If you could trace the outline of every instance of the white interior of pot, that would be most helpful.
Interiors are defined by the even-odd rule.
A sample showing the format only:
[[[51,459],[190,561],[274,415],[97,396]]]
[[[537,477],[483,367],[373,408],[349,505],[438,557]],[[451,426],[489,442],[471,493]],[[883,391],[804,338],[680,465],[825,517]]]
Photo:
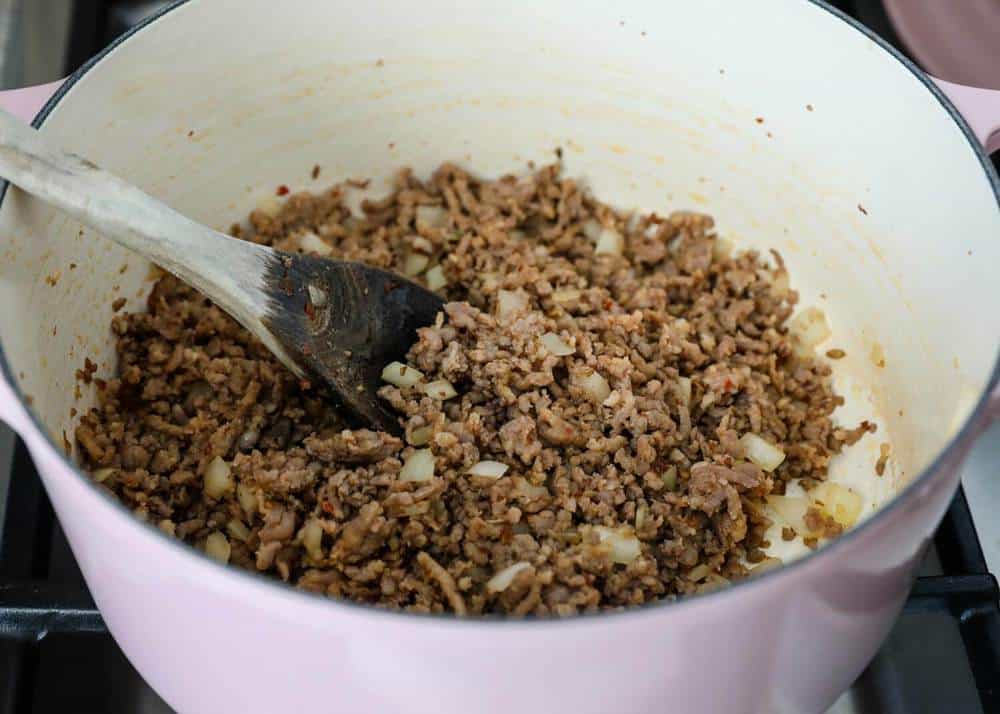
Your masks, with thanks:
[[[49,137],[127,178],[197,220],[220,229],[241,218],[279,184],[319,188],[347,177],[372,177],[376,187],[404,164],[425,176],[443,160],[454,160],[487,177],[527,170],[526,162],[547,163],[562,146],[566,174],[584,178],[597,196],[621,207],[667,212],[684,208],[712,213],[721,234],[741,248],[779,249],[805,304],[820,306],[829,318],[834,337],[820,348],[840,347],[848,356],[834,365],[840,391],[849,402],[837,415],[848,426],[873,417],[880,427],[835,464],[836,478],[863,488],[870,507],[932,460],[989,379],[1000,327],[998,283],[989,273],[1000,263],[1000,218],[988,183],[968,140],[917,78],[868,39],[823,9],[801,0],[774,0],[764,13],[757,4],[667,2],[626,11],[606,2],[513,4],[498,12],[490,3],[295,2],[278,12],[271,0],[217,0],[183,5],[120,46],[72,88],[43,127]],[[72,439],[74,417],[93,403],[93,388],[78,384],[75,373],[89,357],[106,377],[115,367],[111,302],[125,296],[128,310],[140,309],[150,284],[148,264],[15,190],[7,194],[0,216],[0,339],[18,383],[58,444]],[[893,442],[889,474],[876,480],[873,469],[881,442]],[[322,168],[318,182],[309,177],[315,164]]]

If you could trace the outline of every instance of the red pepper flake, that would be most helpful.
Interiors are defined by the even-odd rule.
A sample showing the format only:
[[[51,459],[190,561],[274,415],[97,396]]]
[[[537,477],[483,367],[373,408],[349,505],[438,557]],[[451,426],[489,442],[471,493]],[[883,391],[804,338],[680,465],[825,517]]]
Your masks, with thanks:
[[[868,215],[868,211],[864,208],[862,204],[859,203],[857,206],[858,210],[863,214],[867,216]]]
[[[288,194],[290,190],[287,185],[279,185],[276,190],[276,194],[279,196],[283,196]]]
[[[605,298],[602,304],[603,309],[608,310],[610,310],[613,306],[614,304],[611,298]]]
[[[332,515],[334,514],[335,510],[331,503],[327,501],[323,501],[321,504],[321,509],[326,513]]]
[[[304,312],[309,318],[311,320],[315,319],[315,311],[314,307],[311,302],[307,300],[304,305]]]
[[[730,378],[726,378],[724,385],[724,391],[729,392],[735,391],[735,384]]]
[[[303,355],[307,357],[311,355],[312,354],[312,350],[310,346],[306,344],[301,346],[301,350]]]
[[[306,379],[299,380],[299,386],[302,391],[306,391],[310,390],[312,385],[310,381]]]

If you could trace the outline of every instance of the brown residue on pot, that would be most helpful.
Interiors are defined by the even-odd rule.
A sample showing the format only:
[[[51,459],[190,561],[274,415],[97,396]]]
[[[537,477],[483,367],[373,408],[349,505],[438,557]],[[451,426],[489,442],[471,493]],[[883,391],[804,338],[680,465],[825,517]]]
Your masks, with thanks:
[[[872,362],[876,367],[883,368],[886,366],[886,362],[884,350],[880,343],[875,342],[872,347],[870,355]]]
[[[878,476],[883,476],[886,469],[887,463],[890,453],[890,444],[887,442],[883,442],[880,446],[880,455],[875,466],[875,471]]]

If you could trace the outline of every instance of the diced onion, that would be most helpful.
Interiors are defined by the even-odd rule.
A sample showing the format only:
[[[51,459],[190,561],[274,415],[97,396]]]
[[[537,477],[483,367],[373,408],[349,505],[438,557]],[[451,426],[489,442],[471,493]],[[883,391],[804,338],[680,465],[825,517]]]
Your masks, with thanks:
[[[452,384],[446,380],[436,380],[423,386],[424,393],[434,399],[443,401],[455,397],[457,393]]]
[[[207,495],[212,498],[218,499],[233,488],[234,484],[229,466],[221,457],[217,456],[206,467],[204,478],[204,490]]]
[[[275,196],[268,195],[260,199],[255,206],[256,210],[272,218],[277,216],[281,212],[282,204]]]
[[[601,526],[595,526],[594,529],[600,539],[601,545],[608,548],[612,562],[623,564],[629,564],[639,557],[641,553],[641,545],[631,528],[625,527],[618,529],[613,529]]]
[[[554,355],[559,356],[567,356],[572,354],[576,351],[572,346],[568,345],[560,336],[549,331],[541,336],[540,341],[547,350]]]
[[[601,232],[597,240],[595,251],[595,255],[622,255],[624,248],[624,240],[621,234],[614,229],[605,227]]]
[[[422,446],[428,444],[433,433],[433,428],[430,426],[424,426],[413,429],[410,433],[409,438],[409,443],[414,446]]]
[[[403,269],[404,274],[408,276],[416,276],[425,270],[429,263],[429,257],[420,253],[412,252],[407,254],[404,264]]]
[[[241,483],[237,487],[237,497],[241,507],[248,515],[256,514],[258,507],[258,502],[257,497],[254,491],[250,486]]]
[[[716,236],[713,245],[713,257],[717,260],[723,260],[729,258],[732,254],[734,250],[734,244],[730,239]]]
[[[707,563],[702,563],[695,566],[686,574],[688,579],[694,582],[698,582],[706,578],[712,572],[712,568]]]
[[[636,510],[635,521],[635,527],[637,531],[642,529],[649,519],[649,507],[644,503],[640,503]]]
[[[610,386],[607,381],[602,375],[595,371],[592,371],[588,374],[577,377],[577,382],[581,389],[594,401],[598,403],[602,403],[607,399],[611,392]]]
[[[565,289],[554,291],[551,296],[552,300],[558,304],[562,305],[566,305],[574,303],[580,299],[582,295],[582,291],[578,289]]]
[[[399,480],[406,482],[411,481],[418,482],[430,480],[434,476],[435,462],[434,457],[430,449],[417,449],[410,454],[406,459],[399,475]]]
[[[502,477],[508,471],[508,465],[500,462],[489,460],[483,460],[472,466],[467,472],[469,475],[494,479]]]
[[[486,583],[486,590],[490,593],[498,593],[502,592],[508,588],[518,573],[532,566],[529,563],[521,561],[508,566],[497,573]]]
[[[528,310],[529,300],[527,293],[520,291],[515,291],[499,290],[497,300],[497,316],[500,321],[507,321],[516,315]]]
[[[234,538],[245,543],[248,540],[251,534],[246,525],[241,521],[237,519],[231,519],[227,524],[226,528],[228,533]]]
[[[394,361],[385,366],[381,374],[382,380],[399,387],[411,387],[421,381],[424,377],[423,373],[412,367],[402,363]]]
[[[436,229],[444,227],[447,223],[448,217],[448,212],[442,207],[421,205],[416,208],[416,226],[419,231],[423,231]]]
[[[593,241],[597,241],[600,236],[603,229],[602,225],[596,219],[588,219],[582,226],[582,233],[588,238]]]
[[[432,291],[436,291],[448,285],[448,282],[440,265],[435,265],[426,272],[425,279],[428,289]]]
[[[164,533],[174,538],[176,534],[176,524],[172,521],[168,519],[162,519],[156,526]]]
[[[791,527],[801,534],[806,533],[805,516],[810,504],[809,500],[804,497],[773,495],[769,495],[766,500],[769,507],[786,525]]]
[[[678,477],[678,470],[675,465],[671,465],[666,469],[661,478],[663,487],[669,491],[674,491],[677,489]]]
[[[683,377],[679,377],[676,384],[676,391],[677,397],[681,404],[686,405],[690,404],[692,392],[692,382],[690,378]]]
[[[221,532],[214,531],[206,538],[205,545],[205,553],[210,557],[223,564],[228,563],[231,553],[231,547],[229,542]]]
[[[785,454],[782,450],[755,434],[749,432],[740,437],[740,442],[744,449],[748,459],[762,469],[769,472],[773,471],[785,460]]]
[[[831,332],[824,314],[819,308],[811,307],[802,311],[792,319],[789,325],[790,332],[797,337],[801,346],[806,350],[811,350],[830,336]]]
[[[300,249],[304,251],[318,254],[322,256],[329,256],[333,251],[333,247],[328,244],[313,232],[306,232],[299,237],[299,243]]]
[[[93,479],[98,483],[102,483],[108,479],[117,469],[110,467],[95,470],[92,475]]]
[[[323,553],[321,545],[323,530],[319,522],[314,519],[310,519],[303,527],[301,533],[303,546],[311,559],[318,561],[323,559]]]
[[[845,528],[849,528],[855,525],[862,511],[863,503],[862,498],[852,490],[840,484],[829,482],[822,482],[809,492],[809,498],[824,512]]]
[[[750,570],[750,576],[756,576],[768,571],[773,570],[783,565],[783,561],[777,558],[769,557],[761,561],[752,568]]]

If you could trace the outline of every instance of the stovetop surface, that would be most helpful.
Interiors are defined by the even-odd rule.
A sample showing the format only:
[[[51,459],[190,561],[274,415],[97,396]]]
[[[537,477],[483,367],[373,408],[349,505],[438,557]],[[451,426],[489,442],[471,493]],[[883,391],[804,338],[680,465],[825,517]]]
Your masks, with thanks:
[[[106,633],[82,586],[82,579],[63,534],[55,522],[24,448],[0,425],[0,692],[0,714],[167,714],[172,710],[149,688]],[[981,698],[980,690],[993,672],[1000,681],[995,581],[977,573],[986,571],[963,494],[959,495],[921,569],[921,577],[904,612],[880,652],[851,689],[842,696],[828,714],[907,714],[1000,712],[996,689]],[[64,61],[67,74],[123,30],[166,2],[159,0],[75,0],[73,13],[66,13],[64,0],[26,0],[22,26],[33,14],[40,24],[17,37],[17,22],[0,15],[0,51],[6,52],[9,44],[27,46],[26,56],[38,55],[40,42]],[[972,505],[993,504],[1000,509],[1000,479],[992,478],[1000,458],[1000,425],[979,444],[963,477]],[[892,41],[897,41],[878,0],[840,0],[836,5]],[[31,632],[31,614],[39,608],[57,613],[57,629],[36,643],[13,638],[3,628],[13,622]],[[1000,520],[974,513],[991,569],[1000,569]],[[16,64],[0,66],[0,79],[9,85],[52,80],[58,76],[35,76]],[[36,591],[8,585],[12,576],[43,583]],[[3,610],[13,602],[27,603],[27,616],[19,617]],[[977,618],[968,616],[977,606],[994,615]],[[18,3],[0,1],[0,14]]]

